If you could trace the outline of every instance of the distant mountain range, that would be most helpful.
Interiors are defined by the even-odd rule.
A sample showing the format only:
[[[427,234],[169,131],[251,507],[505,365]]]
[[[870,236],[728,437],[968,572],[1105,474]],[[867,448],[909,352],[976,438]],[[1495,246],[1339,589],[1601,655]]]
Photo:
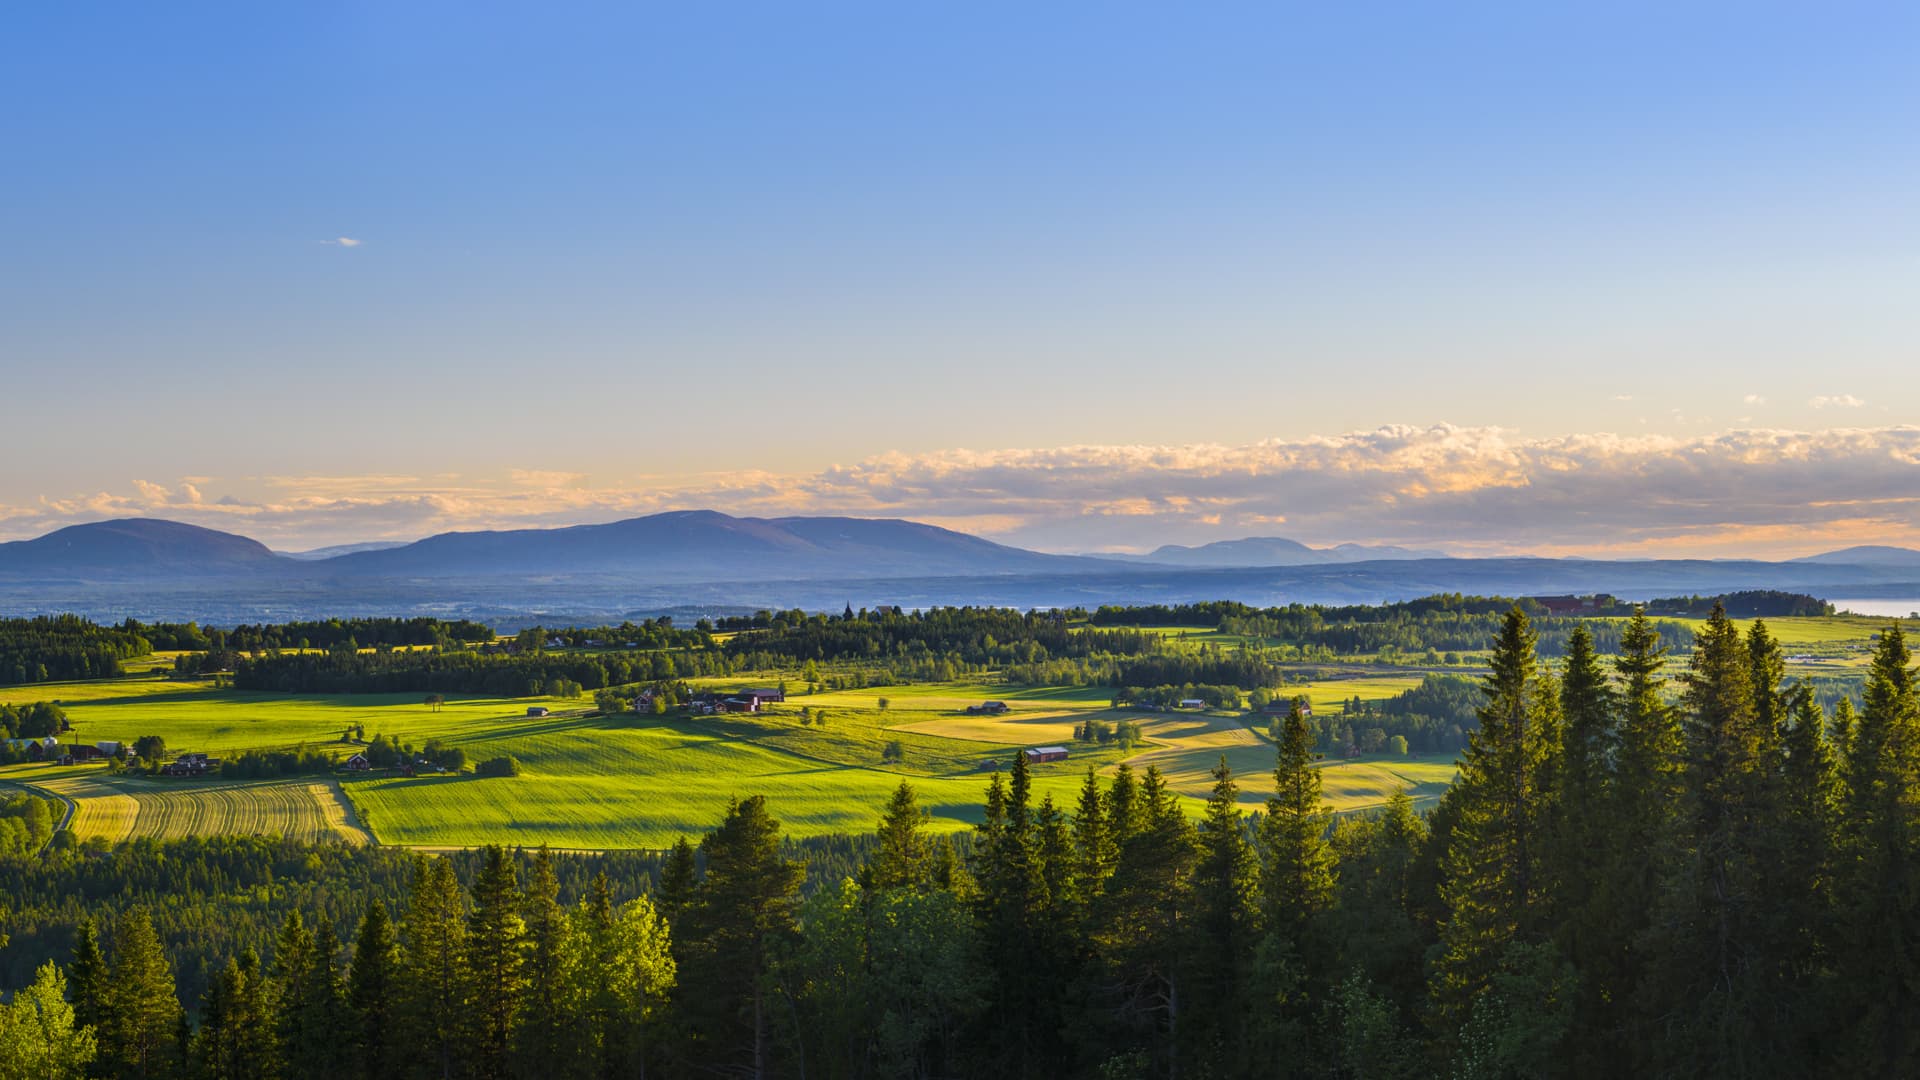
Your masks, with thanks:
[[[1294,540],[1274,537],[1250,537],[1211,543],[1195,547],[1167,544],[1145,555],[1110,555],[1101,557],[1124,561],[1173,566],[1220,567],[1293,566],[1387,560],[1433,559],[1448,557],[1444,552],[1391,546],[1372,546],[1348,543],[1329,548],[1314,548]]]
[[[1251,538],[1193,547],[1171,545],[1140,557],[1048,555],[917,522],[830,517],[738,518],[712,511],[688,511],[568,528],[445,533],[408,544],[349,545],[287,556],[245,537],[170,521],[131,519],[77,525],[31,540],[0,544],[0,614],[71,611],[103,618],[198,618],[212,622],[354,614],[458,614],[511,624],[533,618],[616,618],[653,612],[743,610],[765,607],[839,608],[843,604],[1060,606],[1234,599],[1250,603],[1376,603],[1444,592],[1499,595],[1608,592],[1630,599],[1760,588],[1788,589],[1833,598],[1920,598],[1920,550],[1863,546],[1789,561],[1454,558],[1405,548],[1347,545],[1321,550],[1281,538]]]

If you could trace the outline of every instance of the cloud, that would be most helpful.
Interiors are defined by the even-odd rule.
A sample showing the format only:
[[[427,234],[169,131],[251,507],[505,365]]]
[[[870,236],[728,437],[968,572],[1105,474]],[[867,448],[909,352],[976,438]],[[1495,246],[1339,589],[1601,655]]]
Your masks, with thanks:
[[[1822,409],[1831,407],[1840,408],[1861,408],[1865,403],[1862,399],[1850,394],[1841,395],[1821,395],[1810,398],[1806,404],[1815,409]]]
[[[491,477],[378,475],[212,479],[171,487],[140,480],[124,492],[41,499],[36,506],[0,507],[0,533],[28,537],[74,521],[135,514],[163,515],[243,533],[282,548],[377,539],[408,539],[451,529],[531,527],[603,521],[673,509],[707,507],[742,516],[824,513],[913,518],[1049,550],[1124,549],[1252,535],[1283,535],[1317,544],[1365,540],[1479,553],[1701,555],[1794,554],[1864,542],[1920,544],[1920,426],[1795,431],[1742,429],[1689,437],[1599,433],[1528,439],[1506,430],[1440,424],[1267,440],[1250,444],[1108,445],[883,454],[809,473],[731,472],[588,486],[582,474],[526,469]]]
[[[1743,403],[1749,405],[1756,405],[1765,404],[1766,398],[1762,395],[1755,393],[1749,393],[1743,397]]]
[[[363,245],[363,240],[343,236],[332,239],[319,241],[319,243],[332,246],[339,246],[345,248],[356,248]]]
[[[1612,400],[1618,402],[1628,402],[1634,399],[1632,394],[1621,393],[1613,395]]]

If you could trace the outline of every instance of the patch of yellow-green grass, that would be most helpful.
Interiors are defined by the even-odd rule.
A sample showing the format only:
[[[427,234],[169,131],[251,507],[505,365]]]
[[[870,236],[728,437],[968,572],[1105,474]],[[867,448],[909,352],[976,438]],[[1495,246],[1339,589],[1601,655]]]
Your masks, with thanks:
[[[89,743],[113,739],[129,743],[144,735],[160,735],[171,751],[201,751],[219,756],[249,749],[285,749],[303,746],[336,746],[347,752],[340,736],[350,727],[364,726],[368,739],[381,732],[419,743],[430,737],[445,737],[523,722],[529,705],[541,704],[557,711],[580,710],[588,706],[579,699],[512,699],[451,697],[437,709],[423,705],[424,695],[304,695],[209,689],[203,684],[161,683],[158,687],[142,679],[116,683],[127,691],[123,696],[67,697],[63,706],[75,730],[62,741]],[[93,689],[96,684],[63,684]]]
[[[702,718],[644,719],[602,724],[582,722],[564,731],[490,744],[491,749],[509,749],[522,763],[522,775],[507,778],[447,777],[349,779],[344,788],[382,843],[429,846],[469,846],[488,842],[547,843],[563,848],[661,848],[681,835],[697,835],[719,822],[729,798],[765,794],[791,836],[867,831],[873,827],[886,798],[902,779],[913,783],[939,831],[958,829],[978,820],[988,775],[984,771],[929,775],[877,765],[847,765],[811,758],[727,733]],[[1078,788],[1084,763],[1035,768],[1035,796],[1051,793],[1064,804]]]

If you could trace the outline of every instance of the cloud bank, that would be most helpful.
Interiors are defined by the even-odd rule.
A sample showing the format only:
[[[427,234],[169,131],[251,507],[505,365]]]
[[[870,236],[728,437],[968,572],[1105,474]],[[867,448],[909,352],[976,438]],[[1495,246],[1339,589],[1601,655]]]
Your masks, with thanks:
[[[123,491],[39,500],[35,506],[0,507],[0,534],[17,539],[73,522],[118,516],[164,516],[251,535],[281,549],[377,539],[406,539],[453,529],[529,527],[601,521],[671,509],[712,508],[739,515],[830,514],[909,517],[976,532],[1011,543],[1062,551],[1134,549],[1254,535],[1282,535],[1317,544],[1357,541],[1439,547],[1463,554],[1511,553],[1675,556],[1796,555],[1854,543],[1920,544],[1920,426],[1793,431],[1735,430],[1697,438],[1592,434],[1530,439],[1499,428],[1466,428],[1441,424],[1228,445],[1124,445],[891,453],[806,474],[746,472],[599,484],[581,472],[525,467],[497,477],[399,475],[133,479]]]

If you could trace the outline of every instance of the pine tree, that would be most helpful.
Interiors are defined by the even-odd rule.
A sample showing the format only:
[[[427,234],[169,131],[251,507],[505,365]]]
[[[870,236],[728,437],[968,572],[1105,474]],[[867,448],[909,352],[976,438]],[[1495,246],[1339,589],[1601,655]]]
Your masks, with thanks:
[[[1920,924],[1920,699],[1902,627],[1896,621],[1882,634],[1870,665],[1846,771],[1847,809],[1842,845],[1845,858],[1842,885],[1846,917],[1837,966],[1837,985],[1850,993],[1846,1014],[1854,1018],[1846,1045],[1854,1059],[1847,1062],[1857,1075],[1912,1075],[1920,1070],[1920,1032],[1911,1021],[1920,1007],[1920,946],[1913,929]]]
[[[989,784],[986,817],[978,831],[976,875],[980,892],[977,906],[988,970],[994,986],[992,1026],[1002,1034],[996,1045],[1000,1066],[1019,1076],[1043,1075],[1055,1071],[1058,1042],[1050,1037],[1058,1027],[1060,965],[1064,959],[1050,949],[1055,936],[1043,925],[1049,905],[1040,842],[1031,807],[1031,778],[1024,754],[1016,754],[1006,785],[996,775]]]
[[[370,1079],[384,1074],[390,1067],[390,1057],[399,1049],[394,1037],[399,954],[386,906],[376,898],[370,903],[357,931],[348,984],[348,1001],[353,1019],[352,1056],[361,1074]]]
[[[202,1002],[200,1027],[192,1039],[194,1073],[206,1080],[264,1080],[282,1075],[283,1060],[279,1052],[278,1016],[273,1006],[274,996],[263,975],[258,956],[249,948],[237,959],[231,958],[209,987]]]
[[[337,943],[330,931],[311,932],[297,911],[290,913],[277,940],[275,952],[275,995],[273,1006],[279,1030],[279,1054],[288,1076],[296,1078],[326,1078],[338,1075],[341,1067],[341,1043],[348,1037],[337,964]]]
[[[404,1035],[400,1045],[408,1047],[417,1072],[447,1080],[462,1068],[464,1043],[457,1026],[466,1015],[467,1005],[461,962],[466,949],[465,898],[449,862],[443,858],[417,857],[410,900],[401,924],[402,963],[397,996]]]
[[[930,815],[918,805],[914,789],[903,780],[896,788],[884,809],[877,833],[877,844],[862,872],[862,885],[870,891],[925,887],[931,867],[931,848],[924,830]]]
[[[168,1075],[177,1057],[176,1030],[182,1013],[171,968],[146,908],[137,906],[122,917],[116,933],[111,982],[102,1037],[108,1064],[119,1076],[144,1078]]]
[[[1570,634],[1559,689],[1562,737],[1554,783],[1558,789],[1552,808],[1550,847],[1544,858],[1557,912],[1555,936],[1562,953],[1583,972],[1612,974],[1619,947],[1610,899],[1601,888],[1607,869],[1606,852],[1615,840],[1610,814],[1615,796],[1615,769],[1621,742],[1615,698],[1596,656],[1590,632],[1582,624]],[[1574,1019],[1574,1057],[1591,1073],[1607,1071],[1594,1059],[1605,1058],[1616,1038],[1609,1032],[1615,1021],[1606,981],[1597,977],[1584,980]]]
[[[794,910],[804,868],[781,856],[779,824],[769,813],[764,796],[731,802],[722,825],[705,839],[706,873],[683,917],[687,933],[675,932],[676,963],[688,991],[683,999],[697,1041],[693,1056],[714,1070],[761,1078],[771,1070],[771,1019],[764,978],[777,945],[795,933]]]
[[[1073,820],[1073,847],[1075,862],[1076,902],[1083,906],[1091,903],[1100,895],[1113,871],[1117,857],[1117,848],[1108,817],[1108,807],[1095,770],[1088,766]]]
[[[1131,766],[1124,762],[1117,766],[1108,791],[1106,813],[1108,828],[1116,854],[1119,846],[1138,831],[1141,821],[1138,786]]]
[[[1121,846],[1118,867],[1097,910],[1092,936],[1098,966],[1095,1005],[1120,1025],[1108,1045],[1147,1045],[1151,1057],[1165,1075],[1174,1075],[1184,1055],[1181,1042],[1182,1026],[1189,1006],[1185,976],[1194,964],[1186,916],[1192,908],[1192,880],[1199,853],[1196,832],[1168,793],[1157,767],[1150,766],[1140,791],[1138,826]]]
[[[695,849],[685,836],[679,836],[669,852],[660,876],[657,909],[671,923],[676,923],[692,899],[698,884],[697,862]]]
[[[1483,688],[1487,701],[1479,711],[1480,726],[1470,739],[1453,793],[1457,811],[1442,864],[1441,896],[1446,910],[1432,976],[1435,1015],[1446,1031],[1456,1031],[1469,1018],[1475,998],[1489,986],[1510,943],[1538,941],[1551,885],[1541,868],[1546,823],[1550,820],[1550,791],[1545,785],[1558,739],[1554,693],[1538,676],[1534,634],[1523,611],[1517,605],[1508,613],[1489,660],[1490,673]]]
[[[1297,701],[1286,718],[1275,769],[1275,793],[1268,801],[1260,832],[1265,859],[1262,869],[1265,925],[1293,956],[1304,956],[1310,947],[1311,927],[1331,906],[1335,885],[1335,867],[1327,833],[1332,822],[1331,811],[1322,798],[1320,773],[1313,767],[1312,742]]]
[[[1776,933],[1788,948],[1783,961],[1793,998],[1778,1004],[1798,1016],[1810,1012],[1829,944],[1825,931],[1833,919],[1834,840],[1839,830],[1836,765],[1825,736],[1826,719],[1817,704],[1811,688],[1803,683],[1787,694],[1788,725],[1784,738],[1783,776],[1784,814],[1778,825],[1777,858],[1769,873],[1778,893]]]
[[[97,925],[90,915],[77,927],[68,981],[74,1005],[74,1023],[81,1028],[94,1028],[97,1035],[105,1026],[107,1004],[110,997],[110,975],[106,961],[100,950]]]
[[[1228,1047],[1242,1046],[1247,966],[1257,941],[1259,861],[1246,836],[1244,817],[1238,805],[1239,789],[1224,753],[1211,773],[1215,780],[1198,833],[1199,857],[1193,876],[1196,942],[1190,979],[1194,1012],[1212,1027],[1223,1057]]]
[[[1781,990],[1777,922],[1767,873],[1782,809],[1777,803],[1777,730],[1765,724],[1757,706],[1751,653],[1719,604],[1698,634],[1687,674],[1683,678],[1684,782],[1675,850],[1651,931],[1658,969],[1650,1000],[1665,1020],[1667,1037],[1661,1041],[1665,1069],[1724,1075],[1752,1075],[1784,1060],[1781,1043],[1788,1033],[1766,1019]]]
[[[550,1078],[571,1049],[569,1033],[579,1022],[566,974],[571,944],[566,913],[558,902],[559,887],[549,847],[543,843],[536,853],[520,903],[525,936],[524,996],[513,1046],[520,1062],[519,1075]]]
[[[474,878],[465,944],[463,969],[472,1073],[487,1080],[508,1075],[510,1045],[526,985],[523,961],[524,924],[519,913],[520,901],[515,865],[501,846],[492,844],[483,851],[482,866]]]

